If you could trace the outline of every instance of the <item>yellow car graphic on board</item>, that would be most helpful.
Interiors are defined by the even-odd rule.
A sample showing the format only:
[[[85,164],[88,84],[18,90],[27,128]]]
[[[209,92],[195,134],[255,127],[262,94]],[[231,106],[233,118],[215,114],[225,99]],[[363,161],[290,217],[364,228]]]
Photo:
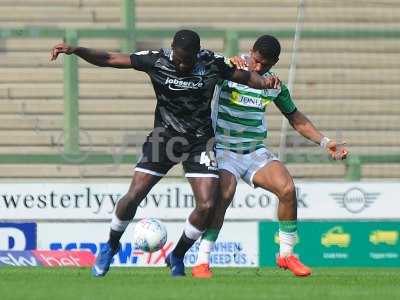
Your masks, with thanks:
[[[397,244],[398,239],[399,235],[398,231],[392,231],[386,230],[388,231],[382,230],[375,230],[370,233],[369,237],[369,241],[372,243],[376,245],[380,243],[384,243],[388,245],[393,245]]]
[[[343,248],[349,246],[351,239],[351,238],[350,234],[346,233],[344,233],[343,228],[340,226],[335,226],[322,235],[321,240],[321,244],[325,246],[326,247],[334,246],[338,246]]]

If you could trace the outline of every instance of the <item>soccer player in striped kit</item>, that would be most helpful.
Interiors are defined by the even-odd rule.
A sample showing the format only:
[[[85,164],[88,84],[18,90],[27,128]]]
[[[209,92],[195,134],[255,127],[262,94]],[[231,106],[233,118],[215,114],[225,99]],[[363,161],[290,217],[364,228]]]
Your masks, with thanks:
[[[328,152],[331,157],[338,160],[346,158],[347,150],[339,147],[336,141],[330,139],[317,130],[309,119],[297,109],[291,97],[288,89],[282,82],[279,88],[273,89],[258,90],[227,80],[222,80],[216,87],[214,92],[212,117],[216,140],[216,156],[220,173],[220,194],[215,213],[211,224],[202,236],[196,265],[192,270],[192,277],[208,278],[213,276],[209,266],[210,258],[210,253],[222,226],[226,210],[233,199],[238,181],[241,178],[253,188],[260,187],[274,193],[279,199],[278,210],[280,249],[277,264],[280,268],[289,269],[297,276],[307,276],[311,274],[311,269],[303,264],[292,254],[297,238],[297,202],[295,188],[292,177],[283,164],[263,143],[267,135],[267,121],[265,115],[266,108],[272,101],[289,121],[293,128],[303,136],[319,145]],[[254,71],[265,77],[276,76],[269,70],[278,62],[281,48],[279,41],[274,37],[267,34],[258,38],[248,56],[233,57],[231,62],[241,68],[246,68],[250,71]]]

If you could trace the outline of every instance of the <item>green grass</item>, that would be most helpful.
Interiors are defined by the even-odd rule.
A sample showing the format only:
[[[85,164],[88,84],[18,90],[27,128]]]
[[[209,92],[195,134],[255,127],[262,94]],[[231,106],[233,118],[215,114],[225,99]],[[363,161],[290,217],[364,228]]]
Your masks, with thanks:
[[[296,278],[287,271],[269,268],[256,269],[222,268],[214,269],[214,278],[207,280],[194,279],[189,276],[182,278],[171,278],[167,269],[159,268],[112,268],[109,274],[104,278],[91,278],[88,269],[67,268],[59,269],[27,268],[0,268],[0,299],[5,300],[21,299],[28,300],[44,300],[48,299],[57,300],[98,300],[109,299],[115,300],[136,299],[140,300],[157,299],[186,299],[191,300],[200,299],[204,300],[215,299],[222,300],[227,299],[231,300],[238,299],[242,300],[265,299],[291,299],[324,300],[333,299],[337,300],[352,299],[382,299],[389,300],[400,299],[400,268],[314,268],[312,276],[305,278]]]

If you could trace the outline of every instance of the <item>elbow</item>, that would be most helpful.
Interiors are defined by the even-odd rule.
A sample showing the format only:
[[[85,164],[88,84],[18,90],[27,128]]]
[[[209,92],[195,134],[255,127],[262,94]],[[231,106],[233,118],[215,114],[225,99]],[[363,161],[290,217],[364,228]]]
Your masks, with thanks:
[[[287,117],[288,121],[292,128],[296,130],[297,131],[301,130],[301,123],[297,122],[295,118],[293,118]]]

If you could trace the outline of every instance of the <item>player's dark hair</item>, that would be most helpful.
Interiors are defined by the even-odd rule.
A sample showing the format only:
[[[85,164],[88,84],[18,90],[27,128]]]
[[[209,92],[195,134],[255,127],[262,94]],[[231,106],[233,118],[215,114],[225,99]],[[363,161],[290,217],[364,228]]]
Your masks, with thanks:
[[[173,39],[172,46],[178,48],[182,49],[191,53],[197,53],[200,49],[200,39],[199,35],[195,32],[191,30],[187,30],[186,29],[176,32]]]
[[[274,37],[270,35],[263,35],[257,39],[253,47],[253,51],[258,52],[265,58],[278,61],[281,50],[281,47],[279,41]]]

